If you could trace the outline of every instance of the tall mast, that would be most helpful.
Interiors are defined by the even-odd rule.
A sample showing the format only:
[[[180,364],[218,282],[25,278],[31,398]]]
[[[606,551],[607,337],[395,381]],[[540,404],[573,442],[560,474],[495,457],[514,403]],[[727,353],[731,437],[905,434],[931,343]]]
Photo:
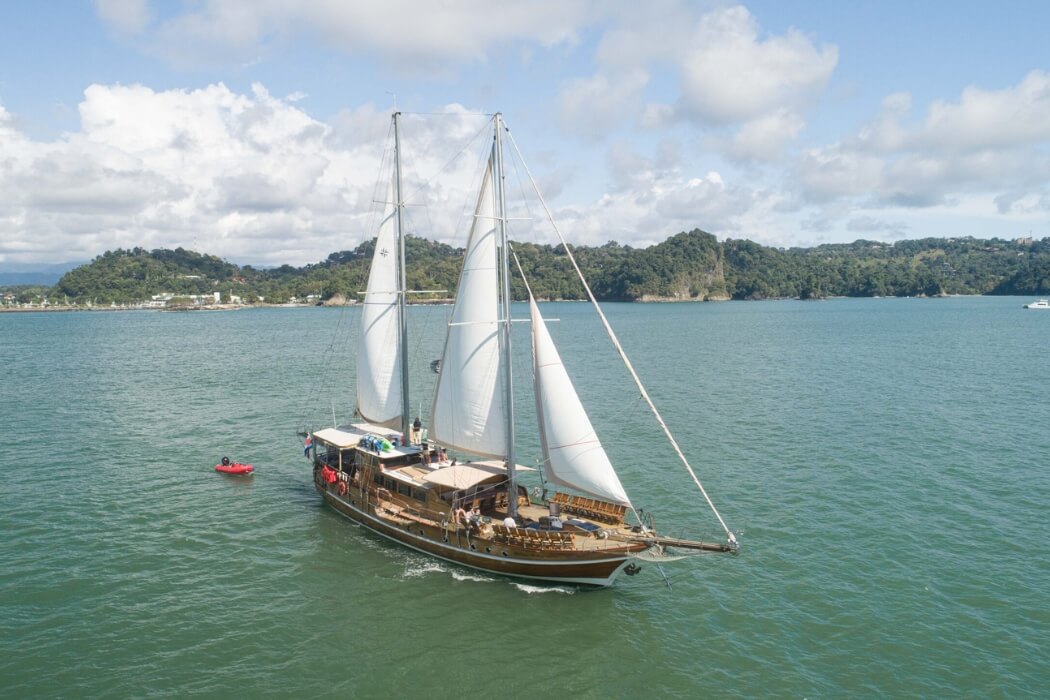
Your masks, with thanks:
[[[395,187],[396,229],[399,252],[399,262],[397,280],[399,324],[399,336],[402,400],[402,421],[401,428],[403,440],[408,440],[410,433],[408,346],[407,339],[407,310],[406,306],[407,288],[406,263],[402,189],[400,128],[400,112],[394,112],[393,117],[395,148]]]
[[[503,122],[501,113],[497,113],[495,117],[494,170],[494,180],[497,194],[496,209],[501,254],[502,296],[502,320],[501,337],[503,348],[501,355],[505,380],[506,432],[507,444],[506,448],[508,476],[508,516],[517,518],[517,495],[515,465],[514,399],[511,365],[511,310],[509,244],[506,223],[506,205],[502,139]]]

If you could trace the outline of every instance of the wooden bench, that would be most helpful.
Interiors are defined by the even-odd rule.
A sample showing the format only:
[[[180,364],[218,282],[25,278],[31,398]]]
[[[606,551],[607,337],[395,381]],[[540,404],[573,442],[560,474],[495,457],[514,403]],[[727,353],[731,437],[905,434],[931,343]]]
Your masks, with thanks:
[[[575,549],[575,543],[572,533],[519,527],[509,527],[504,525],[492,524],[494,540],[510,544],[530,548],[541,549],[545,548],[564,549]]]
[[[615,524],[623,522],[627,509],[626,505],[612,503],[595,499],[578,496],[572,496],[557,491],[552,502],[560,505],[563,510],[569,513],[580,515],[604,522]]]

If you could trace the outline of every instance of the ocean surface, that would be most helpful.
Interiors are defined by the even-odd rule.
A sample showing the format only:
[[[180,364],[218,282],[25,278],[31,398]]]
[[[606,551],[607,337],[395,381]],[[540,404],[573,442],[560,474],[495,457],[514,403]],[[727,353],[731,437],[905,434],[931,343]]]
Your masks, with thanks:
[[[321,506],[296,430],[346,421],[353,406],[356,309],[274,309],[186,313],[138,312],[0,314],[0,697],[396,697],[421,698],[796,697],[1045,697],[1050,684],[1050,312],[1026,311],[1020,297],[604,305],[637,369],[742,548],[738,556],[704,555],[665,566],[668,585],[654,565],[600,592],[518,583],[441,563],[379,539]],[[566,303],[541,306],[569,370],[632,499],[671,534],[719,536],[720,528],[645,409],[587,305]],[[411,309],[413,409],[426,419],[435,380],[428,363],[438,357],[449,307],[415,307]],[[539,454],[528,372],[528,323],[516,324],[519,463],[533,464]],[[227,477],[211,470],[223,455],[257,466],[254,478]]]

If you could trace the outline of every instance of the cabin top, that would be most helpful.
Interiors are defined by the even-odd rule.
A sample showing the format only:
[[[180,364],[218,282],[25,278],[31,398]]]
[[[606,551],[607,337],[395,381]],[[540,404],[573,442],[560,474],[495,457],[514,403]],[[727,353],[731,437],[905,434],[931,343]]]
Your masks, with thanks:
[[[388,438],[399,436],[399,432],[366,423],[358,423],[320,430],[313,433],[314,439],[325,444],[341,449],[357,448],[361,439],[369,435],[376,435]],[[420,446],[401,445],[384,451],[379,454],[381,459],[418,455],[423,451]]]

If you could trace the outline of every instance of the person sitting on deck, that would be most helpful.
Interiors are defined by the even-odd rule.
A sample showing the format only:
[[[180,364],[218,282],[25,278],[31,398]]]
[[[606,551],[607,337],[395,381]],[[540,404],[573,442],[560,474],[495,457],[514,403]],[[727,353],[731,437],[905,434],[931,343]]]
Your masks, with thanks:
[[[461,521],[464,526],[469,526],[470,519],[470,515],[464,508],[460,507],[455,510],[455,517],[457,521]]]
[[[503,523],[506,527],[517,527],[517,524],[514,518],[508,515],[504,520]]]
[[[223,456],[221,460],[222,465],[225,466],[229,466],[230,464],[230,460],[227,456]]]

